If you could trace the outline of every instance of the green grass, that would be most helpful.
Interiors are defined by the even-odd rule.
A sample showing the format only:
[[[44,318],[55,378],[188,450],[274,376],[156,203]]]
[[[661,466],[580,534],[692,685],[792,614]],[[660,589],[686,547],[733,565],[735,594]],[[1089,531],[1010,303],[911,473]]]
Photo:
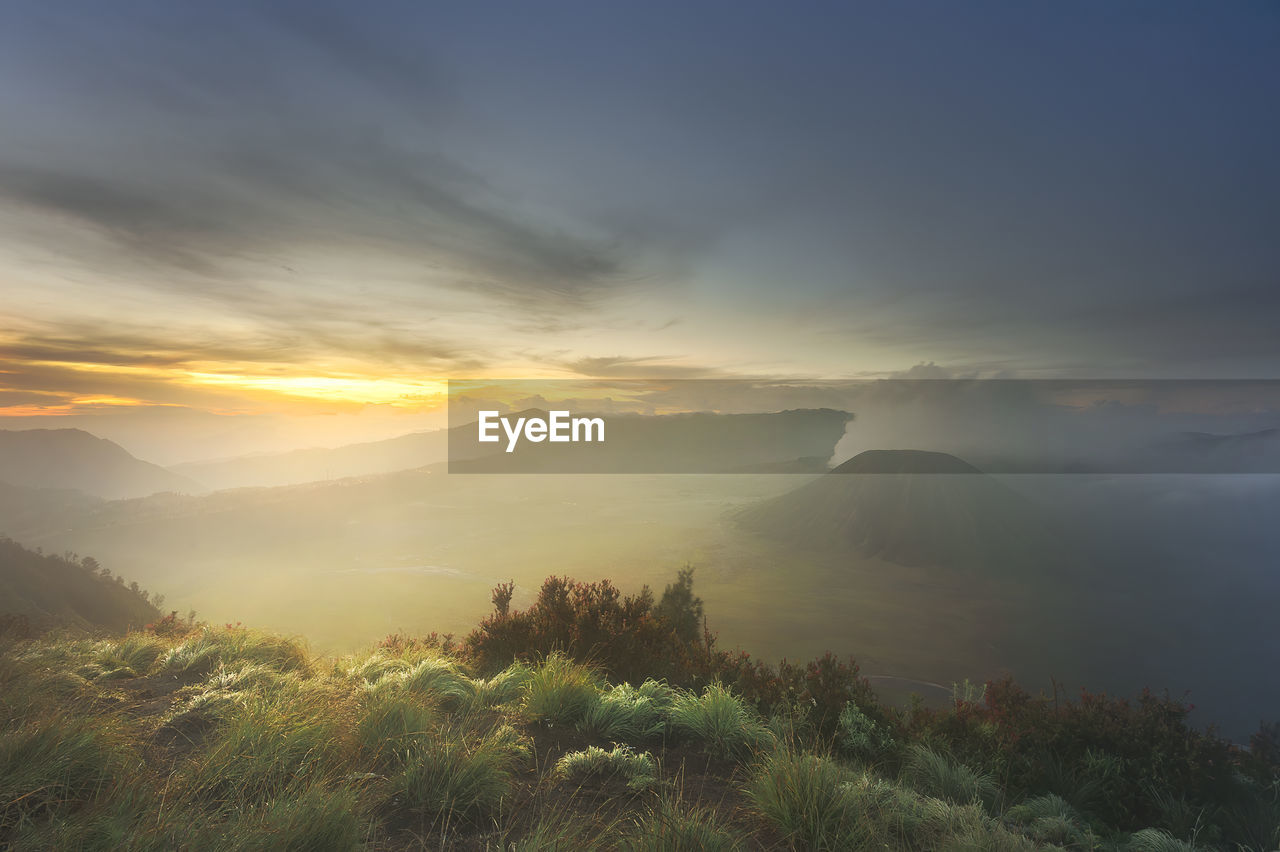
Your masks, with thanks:
[[[345,660],[314,660],[300,643],[247,630],[206,628],[171,638],[135,634],[112,640],[57,636],[0,645],[0,848],[44,850],[297,850],[504,849],[724,850],[742,848],[941,850],[1108,849],[1163,852],[1199,848],[1271,850],[1280,839],[1280,781],[1238,777],[1234,802],[1208,811],[1177,789],[1155,788],[1146,798],[1152,828],[1127,834],[1077,802],[1105,800],[1108,779],[1121,770],[1093,751],[1069,765],[1047,754],[1031,789],[1017,789],[1014,806],[1000,812],[1007,794],[990,776],[932,748],[893,715],[871,717],[849,704],[830,742],[784,729],[773,735],[753,708],[718,683],[693,692],[648,679],[637,686],[607,683],[597,670],[556,654],[477,679],[462,660],[432,649],[380,650]],[[983,755],[973,740],[953,745],[958,753]],[[937,733],[951,717],[938,716],[931,742],[948,742]]]
[[[780,750],[762,759],[748,790],[749,797],[759,811],[778,828],[783,835],[801,848],[816,850],[834,850],[852,848],[869,839],[856,820],[857,813],[847,789],[855,776],[835,762],[813,754],[797,754],[789,750]]]
[[[141,633],[133,633],[118,641],[107,641],[100,644],[98,648],[95,661],[106,669],[126,669],[140,676],[149,674],[157,661],[168,649],[167,643],[156,637]]]
[[[1009,809],[1004,816],[1006,821],[1020,828],[1023,833],[1035,841],[1077,848],[1092,848],[1095,840],[1082,818],[1072,805],[1058,795],[1050,793],[1029,799]]]
[[[633,742],[647,741],[660,737],[666,728],[666,717],[678,694],[664,684],[649,680],[638,687],[622,684],[598,695],[585,712],[578,724],[579,729],[589,734],[610,740]]]
[[[458,817],[470,819],[496,810],[509,792],[516,768],[531,755],[528,743],[514,728],[504,725],[475,738],[466,733],[454,731],[437,738],[413,739],[400,755],[403,768],[395,783],[396,792],[410,808],[437,818]]]
[[[1001,791],[990,775],[978,772],[946,755],[917,743],[910,748],[908,760],[904,772],[904,780],[921,793],[956,804],[966,804],[979,803],[990,808],[995,805]]]
[[[10,726],[0,736],[0,840],[4,831],[29,821],[59,816],[83,802],[95,800],[119,778],[137,770],[141,762],[139,755],[128,743],[118,726],[69,712],[56,713]]]
[[[476,698],[478,705],[485,707],[497,707],[510,704],[521,699],[529,682],[533,676],[533,669],[527,665],[517,661],[504,670],[487,679],[476,682]]]
[[[636,790],[648,789],[657,783],[658,767],[653,755],[648,752],[638,752],[625,745],[615,745],[609,750],[594,746],[565,754],[556,763],[553,771],[557,776],[573,782],[580,782],[593,777],[607,780],[616,778],[624,781],[629,788]]]
[[[1011,850],[1036,849],[1038,844],[989,817],[977,803],[957,804],[922,794],[911,788],[863,771],[856,771],[826,757],[780,749],[761,760],[747,794],[755,805],[797,848],[818,850],[885,849],[931,850],[936,849]]]
[[[187,637],[164,653],[160,660],[159,671],[174,675],[207,674],[222,665],[233,665],[239,663],[256,663],[281,672],[298,672],[309,674],[311,670],[311,659],[305,648],[294,640],[240,628],[206,628]]]
[[[691,806],[665,795],[655,804],[650,806],[634,820],[634,828],[618,845],[627,852],[729,852],[743,848],[744,839],[739,832],[726,825],[709,807]]]
[[[229,709],[229,714],[186,767],[185,781],[194,796],[215,805],[240,807],[260,804],[300,784],[309,786],[338,777],[348,746],[346,740],[349,729],[320,698],[300,690],[276,696],[250,695],[241,703]]]
[[[240,812],[227,822],[209,827],[199,834],[196,845],[203,848],[228,850],[232,852],[308,852],[312,850],[331,850],[341,852],[363,848],[362,841],[367,832],[367,818],[361,815],[361,807],[355,789],[320,785],[313,785],[271,800],[261,806]]]
[[[756,712],[728,689],[717,683],[707,686],[701,694],[683,693],[676,697],[669,710],[669,724],[673,732],[697,743],[709,753],[723,757],[742,757],[771,743],[773,737]]]
[[[1127,852],[1195,852],[1196,848],[1193,844],[1175,838],[1166,831],[1150,828],[1134,833],[1125,848]]]
[[[553,724],[575,724],[581,721],[597,700],[603,685],[594,669],[554,652],[532,670],[523,686],[523,709],[530,718]]]

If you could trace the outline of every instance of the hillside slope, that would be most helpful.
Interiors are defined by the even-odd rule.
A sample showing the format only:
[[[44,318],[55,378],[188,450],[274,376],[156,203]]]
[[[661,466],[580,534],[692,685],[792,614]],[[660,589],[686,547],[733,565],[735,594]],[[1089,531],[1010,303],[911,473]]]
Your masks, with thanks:
[[[52,489],[75,489],[97,497],[115,499],[144,496],[163,491],[193,493],[205,490],[199,483],[154,464],[138,459],[116,444],[78,429],[34,429],[30,430],[0,430],[0,481],[19,486]]]
[[[38,629],[65,626],[120,632],[156,621],[161,613],[146,599],[146,593],[111,577],[101,575],[92,559],[82,562],[34,552],[7,538],[0,538],[0,614],[21,616]]]

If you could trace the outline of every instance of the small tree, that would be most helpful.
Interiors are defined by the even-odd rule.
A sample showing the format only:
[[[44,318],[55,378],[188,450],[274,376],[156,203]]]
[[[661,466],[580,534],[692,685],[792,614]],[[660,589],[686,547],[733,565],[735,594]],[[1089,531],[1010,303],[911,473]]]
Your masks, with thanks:
[[[704,613],[703,600],[693,594],[693,581],[694,567],[688,565],[679,570],[677,580],[665,588],[661,598],[654,610],[656,616],[667,621],[680,639],[688,643],[696,642],[701,634]]]

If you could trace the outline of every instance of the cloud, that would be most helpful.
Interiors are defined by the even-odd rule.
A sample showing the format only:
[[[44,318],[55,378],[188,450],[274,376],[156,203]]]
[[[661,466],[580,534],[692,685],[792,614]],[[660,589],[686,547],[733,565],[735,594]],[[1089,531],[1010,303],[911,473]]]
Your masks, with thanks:
[[[628,257],[646,251],[644,243],[624,250],[620,233],[571,213],[510,194],[463,163],[443,129],[457,122],[446,82],[418,45],[367,32],[359,20],[319,6],[316,10],[244,7],[221,14],[151,9],[124,32],[52,13],[30,15],[59,35],[54,57],[86,73],[59,95],[59,108],[93,111],[77,130],[100,137],[94,146],[17,144],[0,155],[0,203],[105,236],[110,247],[77,244],[54,229],[47,238],[91,268],[115,268],[143,283],[234,303],[245,297],[270,303],[261,290],[264,269],[298,265],[298,259],[339,248],[372,260],[364,275],[377,281],[388,264],[419,271],[394,283],[406,295],[454,290],[530,315],[565,316],[590,310],[618,289],[641,280]],[[203,37],[172,53],[163,47],[195,26]]]
[[[585,357],[554,362],[579,374],[592,377],[649,379],[660,378],[703,379],[726,375],[726,370],[710,366],[673,363],[671,358],[660,356],[636,357],[604,356],[600,357]]]

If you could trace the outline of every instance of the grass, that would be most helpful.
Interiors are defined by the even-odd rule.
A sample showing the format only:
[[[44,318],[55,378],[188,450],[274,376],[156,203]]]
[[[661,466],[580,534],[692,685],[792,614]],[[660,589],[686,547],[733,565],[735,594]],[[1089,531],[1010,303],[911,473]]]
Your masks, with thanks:
[[[83,802],[96,800],[117,778],[137,770],[141,759],[127,742],[117,726],[68,712],[57,712],[8,727],[0,737],[0,834],[30,820],[59,815]]]
[[[634,829],[620,841],[619,847],[627,852],[728,852],[743,848],[744,839],[739,832],[726,825],[711,808],[696,805],[690,806],[673,797],[663,796],[658,802],[650,806],[635,819]]]
[[[908,761],[904,773],[905,780],[914,788],[924,794],[955,804],[969,804],[978,803],[988,807],[995,806],[1000,790],[990,775],[978,772],[922,744],[916,744],[910,748]]]
[[[556,654],[478,679],[464,662],[436,649],[380,650],[345,660],[313,659],[299,642],[246,630],[205,628],[171,638],[137,634],[107,641],[55,636],[0,647],[0,848],[66,850],[230,849],[234,850],[571,849],[678,850],[780,849],[1003,850],[1048,849],[1187,850],[1200,835],[1200,817],[1181,799],[1155,797],[1163,822],[1132,834],[1103,826],[1066,793],[1090,800],[1074,776],[1047,763],[1045,781],[1064,790],[1019,792],[1020,803],[1001,811],[1007,793],[988,775],[850,708],[830,742],[772,735],[756,711],[721,684],[690,692],[652,679],[636,685],[606,683],[597,670]],[[1268,850],[1278,840],[1276,795],[1260,786],[1251,800],[1214,818],[1245,839],[1241,849]]]
[[[1139,831],[1132,835],[1126,847],[1126,852],[1195,852],[1196,847],[1192,844],[1178,839],[1163,830],[1151,828]]]
[[[551,724],[578,724],[598,700],[601,690],[601,681],[593,669],[554,652],[531,671],[523,686],[523,708],[528,717]]]
[[[779,829],[786,838],[800,847],[815,850],[853,848],[857,843],[868,839],[861,835],[851,797],[847,789],[854,776],[835,762],[813,754],[797,754],[789,750],[779,750],[763,759],[748,790],[749,797],[758,810]]]
[[[178,644],[169,648],[160,659],[159,671],[175,675],[208,673],[223,665],[242,663],[257,663],[278,671],[310,673],[311,659],[304,647],[294,640],[241,628],[205,628],[185,638]]]
[[[589,778],[620,779],[632,790],[648,789],[656,784],[658,779],[658,766],[650,752],[638,752],[625,745],[615,745],[609,750],[594,746],[565,754],[556,763],[553,771],[559,777],[579,783]]]
[[[670,727],[673,732],[697,743],[711,754],[727,758],[741,757],[770,743],[773,738],[757,713],[729,690],[718,683],[707,686],[701,695],[686,693],[677,695],[669,710]]]
[[[1075,808],[1060,796],[1050,793],[1029,799],[1009,809],[1004,815],[1007,822],[1019,827],[1028,836],[1035,841],[1076,848],[1092,848],[1096,840]]]
[[[336,778],[349,749],[346,740],[348,729],[323,701],[297,690],[293,694],[275,695],[252,694],[229,711],[226,720],[185,767],[184,779],[193,795],[216,806],[242,807],[262,804],[294,787],[319,783]]]
[[[578,724],[579,729],[586,733],[610,740],[633,742],[649,741],[661,736],[666,729],[666,717],[678,696],[677,692],[662,683],[646,680],[639,688],[626,684],[621,684],[599,694],[586,710]]]
[[[515,772],[521,762],[530,756],[530,748],[524,737],[512,727],[504,725],[473,739],[466,733],[446,731],[443,736],[413,740],[400,756],[403,768],[395,783],[396,793],[408,807],[436,818],[451,816],[473,818],[496,810],[510,791]]]

